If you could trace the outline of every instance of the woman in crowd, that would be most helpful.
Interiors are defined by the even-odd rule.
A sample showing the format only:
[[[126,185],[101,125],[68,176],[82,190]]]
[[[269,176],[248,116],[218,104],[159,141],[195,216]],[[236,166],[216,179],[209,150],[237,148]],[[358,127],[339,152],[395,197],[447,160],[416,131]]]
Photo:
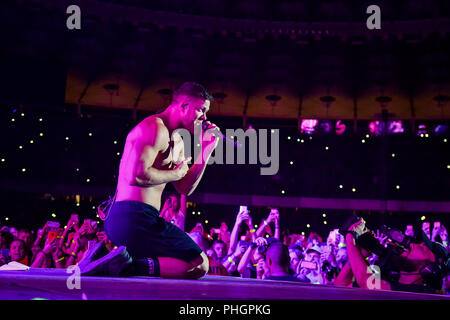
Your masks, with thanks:
[[[184,231],[185,228],[186,212],[187,207],[186,202],[186,195],[170,194],[166,200],[160,214],[161,217],[168,222],[172,223],[182,230]]]

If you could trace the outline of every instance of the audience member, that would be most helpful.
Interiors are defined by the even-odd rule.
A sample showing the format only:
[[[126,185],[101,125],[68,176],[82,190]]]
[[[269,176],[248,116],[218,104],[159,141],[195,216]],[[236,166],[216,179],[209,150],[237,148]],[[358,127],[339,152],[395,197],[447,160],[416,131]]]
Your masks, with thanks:
[[[215,240],[212,245],[211,247],[213,251],[213,253],[211,257],[209,257],[209,266],[210,266],[208,274],[213,275],[228,275],[228,271],[227,270],[223,265],[223,260],[226,254],[226,249],[227,251],[226,245],[223,241],[219,240]]]
[[[300,261],[302,261],[304,257],[303,251],[302,247],[296,244],[294,244],[290,246],[289,247],[290,267],[291,272],[292,274],[296,274]]]
[[[19,239],[16,239],[11,242],[9,253],[10,259],[10,261],[15,261],[28,266],[29,264],[29,259],[27,255],[26,247],[24,241]]]
[[[21,229],[18,234],[18,236],[17,238],[23,241],[27,250],[30,250],[32,246],[33,240],[31,231],[30,231],[27,229]]]
[[[160,214],[161,217],[168,222],[172,223],[182,230],[184,231],[185,227],[185,223],[187,210],[186,195],[170,194],[166,200]]]
[[[306,254],[304,260],[300,263],[297,271],[298,277],[301,281],[308,282],[315,284],[324,284],[322,273],[322,266],[320,262],[320,256],[322,252],[319,246],[315,245],[308,249],[307,248]],[[315,244],[315,241],[311,242]]]
[[[264,279],[269,280],[289,281],[293,281],[300,282],[300,280],[290,274],[289,270],[290,266],[289,250],[283,243],[279,242],[275,242],[270,244],[267,250],[266,255],[266,263],[265,263],[267,271]]]

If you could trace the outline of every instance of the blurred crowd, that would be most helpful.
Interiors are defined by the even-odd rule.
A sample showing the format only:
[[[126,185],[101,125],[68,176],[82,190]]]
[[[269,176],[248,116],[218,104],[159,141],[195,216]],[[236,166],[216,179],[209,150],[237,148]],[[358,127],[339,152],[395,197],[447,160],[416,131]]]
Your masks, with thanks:
[[[231,230],[224,221],[216,228],[205,229],[203,223],[197,223],[192,230],[185,230],[207,255],[210,263],[209,275],[214,275],[271,280],[291,281],[323,285],[340,285],[338,276],[348,262],[347,247],[345,236],[337,229],[332,229],[325,238],[314,232],[307,234],[291,234],[280,230],[280,213],[278,209],[272,208],[265,219],[261,221],[259,225],[254,223],[247,207],[241,206]],[[57,222],[49,221],[41,228],[37,230],[17,229],[13,227],[3,226],[0,232],[0,266],[14,261],[33,268],[67,268],[80,262],[90,246],[102,241],[111,252],[115,247],[102,229],[102,224],[89,218],[81,222],[78,215],[73,214],[63,227]],[[168,196],[160,214],[167,222],[175,224],[184,231],[186,199]],[[439,243],[449,250],[447,229],[438,222],[431,227],[429,222],[424,222],[422,226],[424,232],[431,240]],[[375,237],[382,245],[386,245],[387,237],[377,229]],[[444,290],[449,293],[449,276],[444,281]],[[406,225],[404,233],[411,236],[414,231]],[[366,258],[370,263],[371,255]]]
[[[73,214],[69,219],[66,226],[62,227],[59,222],[49,221],[41,228],[37,230],[22,229],[18,230],[13,227],[2,226],[0,233],[0,265],[6,264],[14,261],[33,268],[66,268],[81,261],[89,246],[102,240],[108,249],[112,250],[113,246],[96,220],[86,219],[80,223],[78,214]]]

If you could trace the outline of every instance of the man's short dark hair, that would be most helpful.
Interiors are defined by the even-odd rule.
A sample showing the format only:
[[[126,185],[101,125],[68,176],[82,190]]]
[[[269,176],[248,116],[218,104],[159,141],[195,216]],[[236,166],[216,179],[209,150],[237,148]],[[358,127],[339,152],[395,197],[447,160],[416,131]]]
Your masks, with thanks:
[[[214,99],[212,95],[201,85],[199,83],[193,82],[184,82],[179,88],[174,91],[173,95],[173,99],[176,100],[179,96],[184,95],[195,98],[201,98],[206,100],[213,101]]]
[[[285,267],[289,267],[290,263],[289,251],[287,246],[280,242],[274,242],[269,245],[269,246],[267,250],[267,255],[271,260],[272,258],[272,263],[276,265]]]

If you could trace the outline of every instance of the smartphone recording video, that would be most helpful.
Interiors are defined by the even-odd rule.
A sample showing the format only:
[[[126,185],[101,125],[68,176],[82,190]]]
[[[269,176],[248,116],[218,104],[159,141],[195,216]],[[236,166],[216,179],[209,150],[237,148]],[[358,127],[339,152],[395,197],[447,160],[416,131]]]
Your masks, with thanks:
[[[312,270],[316,270],[317,268],[317,264],[313,262],[305,261],[304,260],[301,264],[301,268],[304,268]]]
[[[51,230],[53,231],[49,231],[47,241],[47,243],[49,243],[56,239],[57,239],[58,233],[56,230]]]

